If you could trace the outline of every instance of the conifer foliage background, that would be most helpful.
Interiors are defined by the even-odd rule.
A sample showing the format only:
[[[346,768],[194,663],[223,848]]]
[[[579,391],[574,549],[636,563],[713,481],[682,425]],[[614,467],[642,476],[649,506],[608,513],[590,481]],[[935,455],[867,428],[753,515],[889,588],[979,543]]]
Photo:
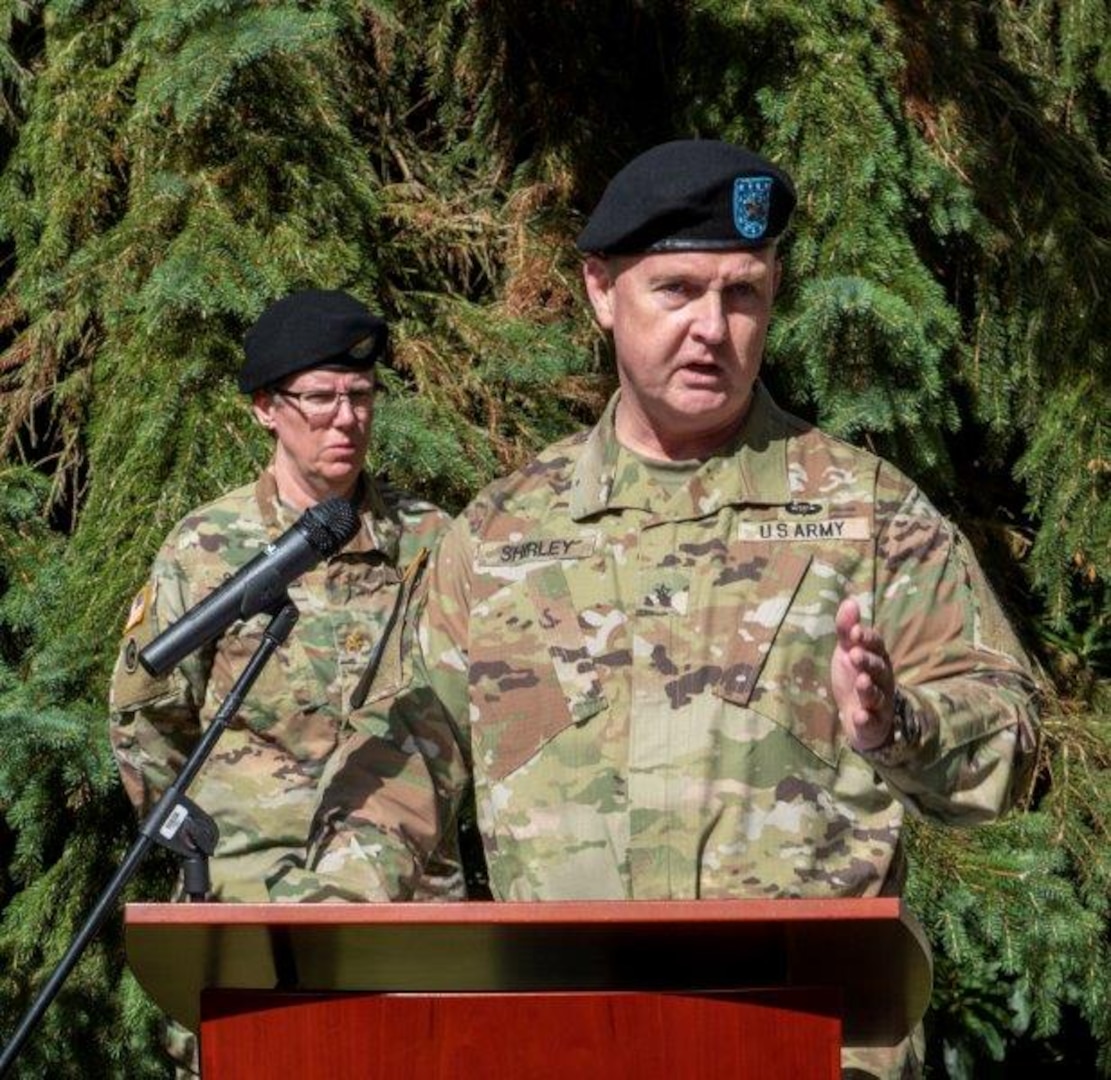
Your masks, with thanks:
[[[244,330],[269,300],[296,286],[346,287],[391,317],[398,347],[377,420],[376,464],[393,478],[457,509],[477,486],[598,411],[611,382],[605,347],[587,319],[570,242],[609,174],[633,153],[667,137],[705,136],[743,140],[784,162],[802,194],[770,346],[769,381],[796,410],[899,461],[968,530],[1046,676],[1044,745],[1021,815],[966,835],[916,826],[910,896],[938,954],[929,1050],[936,1075],[1006,1075],[1016,1058],[1043,1068],[1111,1068],[1111,722],[1111,558],[1111,308],[1105,296],[1111,276],[1111,8],[1102,0],[890,0],[564,0],[0,0],[0,1036],[6,1038],[89,911],[135,832],[107,751],[106,685],[126,607],[160,539],[188,508],[249,477],[266,451],[232,385]],[[117,924],[89,949],[20,1059],[18,1076],[165,1076],[155,1048],[156,1014],[124,970]],[[154,859],[130,895],[164,896],[167,869]]]

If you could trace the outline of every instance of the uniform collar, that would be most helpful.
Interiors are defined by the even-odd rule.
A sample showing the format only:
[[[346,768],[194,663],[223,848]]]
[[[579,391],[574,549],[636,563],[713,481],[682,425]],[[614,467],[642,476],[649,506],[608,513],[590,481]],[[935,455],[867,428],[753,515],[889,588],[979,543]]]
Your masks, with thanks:
[[[787,460],[786,423],[784,415],[758,380],[754,388],[753,400],[739,430],[730,442],[706,461],[693,475],[684,494],[685,506],[673,504],[672,509],[677,516],[698,517],[715,512],[720,506],[742,504],[773,505],[788,504],[791,500]],[[580,520],[605,511],[625,508],[611,497],[620,450],[613,424],[619,393],[614,393],[598,423],[590,433],[573,470],[570,509],[572,520]]]
[[[390,562],[396,562],[399,553],[400,525],[390,517],[377,483],[364,469],[360,475],[354,500],[361,518],[361,529],[339,554],[368,554],[377,552]],[[276,479],[270,466],[261,473],[256,484],[255,493],[262,521],[275,540],[300,518],[302,512],[282,502],[278,494]]]

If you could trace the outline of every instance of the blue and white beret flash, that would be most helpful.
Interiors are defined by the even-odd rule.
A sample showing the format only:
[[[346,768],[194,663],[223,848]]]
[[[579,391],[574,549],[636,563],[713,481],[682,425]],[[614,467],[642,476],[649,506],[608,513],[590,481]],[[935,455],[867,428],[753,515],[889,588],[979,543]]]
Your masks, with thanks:
[[[384,354],[388,343],[388,327],[383,319],[375,315],[362,303],[343,291],[311,289],[294,292],[272,303],[245,335],[245,362],[238,376],[238,388],[246,394],[264,388],[306,369],[323,366],[354,370],[370,369]]]
[[[656,146],[633,159],[612,178],[576,243],[581,252],[609,255],[662,251],[758,249],[771,244],[785,231],[797,199],[791,177],[764,158],[742,147],[714,140],[678,140]]]

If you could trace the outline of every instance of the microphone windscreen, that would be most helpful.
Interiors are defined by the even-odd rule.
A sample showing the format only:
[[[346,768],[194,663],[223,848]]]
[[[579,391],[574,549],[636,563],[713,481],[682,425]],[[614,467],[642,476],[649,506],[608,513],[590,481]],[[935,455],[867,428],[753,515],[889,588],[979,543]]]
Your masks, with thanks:
[[[360,526],[359,514],[349,500],[339,497],[333,497],[309,508],[302,516],[299,523],[310,545],[323,558],[330,558],[344,548],[357,532]]]

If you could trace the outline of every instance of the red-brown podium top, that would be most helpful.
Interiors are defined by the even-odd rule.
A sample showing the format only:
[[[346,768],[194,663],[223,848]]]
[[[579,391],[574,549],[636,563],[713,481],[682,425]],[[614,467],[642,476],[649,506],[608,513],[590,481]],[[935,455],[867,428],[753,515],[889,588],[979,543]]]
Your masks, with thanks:
[[[927,1008],[931,986],[931,960],[924,933],[899,899],[817,900],[603,901],[516,903],[303,904],[129,904],[125,916],[128,959],[136,977],[161,1008],[187,1026],[197,1027],[201,989],[423,992],[561,990],[736,990],[784,987],[839,987],[842,996],[845,1039],[854,1043],[893,1042],[910,1030]]]

